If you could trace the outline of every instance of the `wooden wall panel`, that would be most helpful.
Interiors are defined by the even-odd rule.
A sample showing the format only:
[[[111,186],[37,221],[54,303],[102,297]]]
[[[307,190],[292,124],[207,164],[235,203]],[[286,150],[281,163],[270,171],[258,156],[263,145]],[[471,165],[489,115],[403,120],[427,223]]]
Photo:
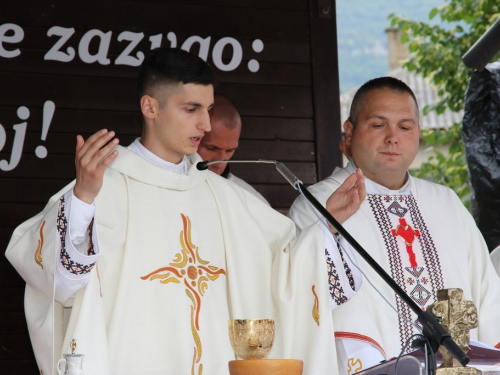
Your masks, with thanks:
[[[92,111],[72,109],[57,108],[56,113],[51,123],[49,137],[53,133],[78,134],[90,134],[104,127],[111,129],[119,129],[120,134],[140,136],[141,132],[140,115],[138,110],[133,112],[105,111]],[[260,139],[306,141],[314,141],[313,121],[309,118],[291,118],[248,116],[242,115],[243,128],[240,139]],[[30,106],[29,126],[27,132],[41,135],[42,127],[42,107]],[[0,111],[3,115],[0,123],[7,124],[14,124],[20,121],[16,114],[17,107],[0,107]],[[11,136],[14,132],[11,127],[5,130]],[[13,147],[10,143],[4,147]],[[69,143],[75,139],[68,138]]]
[[[118,2],[114,1],[88,1],[84,2],[61,0],[39,0],[35,2],[25,0],[21,1],[2,1],[2,17],[12,23],[24,26],[50,27],[54,25],[79,29],[98,29],[105,31],[139,30],[147,34],[154,34],[168,26],[167,32],[173,30],[189,30],[190,35],[202,35],[222,37],[229,35],[245,39],[254,36],[257,30],[261,38],[276,40],[290,40],[309,42],[309,18],[307,12],[267,9],[204,6],[185,2],[181,4],[163,3],[148,3],[146,7],[141,1]]]
[[[11,23],[21,26],[25,36],[19,44],[3,44],[8,51],[19,47],[21,54],[13,58],[0,58],[0,125],[6,130],[6,144],[0,150],[0,159],[10,160],[15,132],[12,125],[22,123],[17,114],[18,107],[26,106],[30,112],[21,160],[13,171],[0,171],[0,349],[0,374],[37,374],[23,312],[24,282],[8,262],[3,253],[15,227],[41,210],[49,198],[74,178],[74,149],[76,134],[89,135],[102,128],[115,130],[124,146],[141,134],[141,120],[135,94],[137,67],[114,64],[128,42],[118,42],[117,37],[122,31],[143,32],[145,36],[132,53],[147,52],[151,47],[149,36],[162,34],[161,46],[171,46],[166,33],[175,32],[178,47],[191,36],[211,37],[207,60],[213,67],[219,83],[215,90],[231,97],[241,112],[244,126],[236,159],[276,159],[282,161],[307,185],[317,183],[319,173],[323,178],[337,162],[336,137],[340,137],[340,127],[337,123],[338,97],[331,94],[339,89],[336,68],[336,37],[332,32],[335,20],[319,20],[314,10],[317,0],[124,0],[3,0],[0,4],[0,24]],[[91,28],[112,33],[108,53],[110,65],[86,64],[78,54],[69,62],[52,61],[43,59],[60,37],[47,37],[47,31],[54,26],[74,28],[74,33],[62,49],[72,47],[77,51],[81,39]],[[285,213],[298,194],[271,165],[245,164],[230,167],[233,173],[255,186],[279,212]],[[231,37],[239,42],[243,51],[242,61],[236,69],[229,71],[217,70],[213,58],[213,47],[221,37]],[[48,100],[54,101],[56,108],[46,140],[41,140],[43,103]],[[39,159],[33,152],[38,145],[44,145],[48,151],[46,159]],[[247,67],[251,58],[259,61],[259,71],[253,74]],[[232,48],[224,48],[222,60],[226,65],[233,56]],[[252,43],[256,38],[263,41],[264,48],[260,53],[253,50]],[[94,39],[88,49],[95,54],[99,44]],[[198,54],[200,49],[196,43],[190,52]]]
[[[311,78],[308,64],[300,64],[276,62],[266,62],[260,61],[260,66],[259,75],[257,76],[246,68],[247,59],[235,70],[230,72],[216,72],[217,81],[221,83],[228,82],[232,83],[253,84],[279,85],[302,86],[309,86]],[[107,66],[98,65],[91,70],[89,70],[88,64],[78,61],[61,71],[61,63],[56,61],[47,61],[43,66],[38,62],[44,59],[45,51],[23,51],[22,55],[24,59],[11,59],[4,61],[2,65],[13,79],[20,79],[10,73],[28,73],[49,75],[70,76],[78,75],[82,76],[103,77],[110,77],[109,70]],[[135,82],[137,71],[124,66],[117,66],[113,78],[127,78]],[[110,55],[111,59],[117,55]],[[211,59],[207,60],[210,64]]]

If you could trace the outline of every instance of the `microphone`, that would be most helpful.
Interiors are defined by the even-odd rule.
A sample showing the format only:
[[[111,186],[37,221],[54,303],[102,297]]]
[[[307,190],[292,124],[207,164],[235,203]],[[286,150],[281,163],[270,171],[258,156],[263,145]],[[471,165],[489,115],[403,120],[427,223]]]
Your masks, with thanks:
[[[302,185],[302,181],[297,178],[284,164],[275,160],[269,160],[260,159],[256,160],[215,160],[210,162],[206,161],[198,162],[196,166],[198,170],[207,170],[209,165],[217,163],[260,163],[275,164],[276,168],[281,175],[293,186],[295,190],[299,190],[299,184]]]

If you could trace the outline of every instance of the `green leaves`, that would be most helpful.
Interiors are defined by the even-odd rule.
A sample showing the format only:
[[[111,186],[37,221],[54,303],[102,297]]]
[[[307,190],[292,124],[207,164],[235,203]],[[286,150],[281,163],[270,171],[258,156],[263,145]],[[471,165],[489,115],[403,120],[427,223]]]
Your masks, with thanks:
[[[444,130],[430,130],[426,129],[422,130],[422,137],[427,146],[429,144],[433,155],[429,157],[428,161],[421,164],[420,169],[411,171],[412,175],[447,186],[454,190],[468,209],[470,208],[470,196],[468,170],[466,162],[464,146],[461,136],[461,124],[454,124],[450,129]],[[440,151],[437,146],[449,145],[447,153]]]
[[[429,14],[429,19],[431,19],[431,20],[437,15],[438,11],[437,7],[436,9],[435,7],[434,10],[433,8]]]
[[[446,4],[429,11],[429,21],[439,15],[442,25],[432,25],[415,21],[393,14],[388,15],[392,27],[398,27],[402,32],[401,41],[409,43],[410,57],[402,67],[423,75],[436,87],[439,98],[437,102],[424,108],[424,114],[434,111],[440,115],[448,108],[452,111],[457,112],[463,109],[467,84],[472,71],[462,63],[461,57],[484,33],[500,16],[500,2],[496,0],[448,0]],[[423,178],[448,186],[454,190],[468,208],[469,206],[469,187],[468,172],[462,136],[462,124],[457,124],[446,130],[422,130],[422,140],[433,149],[433,154],[428,161],[422,164],[420,170],[411,172],[418,177]],[[448,145],[448,153],[438,151],[436,146]],[[499,60],[498,54],[493,60]]]

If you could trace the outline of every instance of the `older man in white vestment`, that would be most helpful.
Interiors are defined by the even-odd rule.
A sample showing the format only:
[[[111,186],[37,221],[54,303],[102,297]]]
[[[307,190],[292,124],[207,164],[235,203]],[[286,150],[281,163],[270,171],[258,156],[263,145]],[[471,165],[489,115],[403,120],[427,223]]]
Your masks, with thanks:
[[[407,170],[418,152],[420,130],[418,105],[412,90],[401,81],[390,77],[382,77],[368,82],[359,89],[353,100],[349,118],[344,125],[346,139],[342,149],[351,159],[346,168],[338,169],[327,179],[308,189],[321,203],[325,203],[332,192],[345,190],[345,186],[340,187],[351,174],[363,172],[365,179],[366,195],[356,214],[336,217],[346,229],[413,299],[422,309],[436,301],[436,291],[445,288],[462,288],[467,299],[472,300],[478,308],[479,328],[471,332],[471,338],[495,346],[500,342],[500,327],[497,320],[500,315],[500,282],[489,260],[486,245],[474,221],[454,192],[445,187],[412,177]],[[347,303],[340,289],[331,297],[339,307],[332,312],[341,375],[377,364],[381,360],[397,356],[412,335],[418,332],[414,325],[416,316],[372,270],[364,260],[360,260],[360,268],[401,315],[397,315],[383,300],[370,285],[365,285],[359,293]],[[317,220],[314,209],[300,196],[292,206],[289,215],[299,228],[304,229]],[[340,237],[340,247],[345,250],[351,247]],[[332,264],[332,268],[339,270],[346,267],[341,264]],[[358,189],[356,184],[350,190]]]
[[[236,359],[228,338],[228,319],[271,318],[276,320],[275,344],[270,358],[296,358],[304,360],[304,374],[331,374],[337,366],[325,263],[325,248],[335,247],[332,236],[315,223],[297,237],[293,222],[276,212],[244,190],[211,172],[197,170],[196,163],[201,160],[196,153],[202,136],[210,130],[209,111],[212,106],[214,76],[209,66],[198,57],[178,49],[155,49],[144,60],[139,77],[139,94],[144,123],[142,137],[126,148],[120,147],[113,131],[101,130],[87,139],[77,136],[76,159],[76,180],[51,198],[44,211],[17,227],[5,254],[27,283],[25,307],[30,335],[40,372],[46,375],[55,373],[55,365],[64,353],[71,353],[70,342],[75,339],[78,353],[84,354],[84,374],[228,374],[228,360]],[[331,211],[356,211],[359,202],[330,204]]]
[[[214,94],[214,105],[210,113],[210,120],[211,130],[202,139],[198,149],[198,153],[204,161],[226,160],[230,160],[238,148],[242,127],[242,123],[240,115],[234,103],[226,96],[219,94]],[[267,200],[254,188],[249,184],[240,178],[231,173],[228,163],[215,163],[208,166],[209,170],[225,178],[241,187],[260,199],[264,203],[268,204]]]

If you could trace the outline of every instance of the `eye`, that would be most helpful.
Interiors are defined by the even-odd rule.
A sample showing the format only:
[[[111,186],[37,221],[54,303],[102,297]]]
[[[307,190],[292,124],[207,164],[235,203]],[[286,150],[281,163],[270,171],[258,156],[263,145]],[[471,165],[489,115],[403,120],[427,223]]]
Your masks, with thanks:
[[[187,107],[186,110],[188,113],[192,113],[196,111],[196,107]]]

